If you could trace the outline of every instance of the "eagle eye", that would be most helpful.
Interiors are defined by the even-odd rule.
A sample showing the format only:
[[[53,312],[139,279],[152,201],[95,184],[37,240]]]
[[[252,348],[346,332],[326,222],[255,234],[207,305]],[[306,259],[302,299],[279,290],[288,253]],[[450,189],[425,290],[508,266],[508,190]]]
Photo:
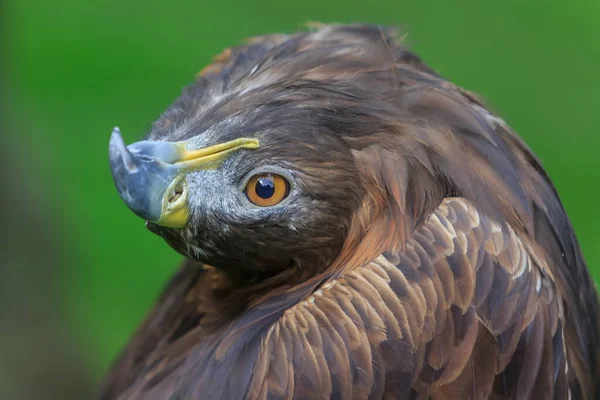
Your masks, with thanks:
[[[262,174],[254,175],[248,182],[245,189],[246,196],[252,203],[258,206],[265,207],[276,205],[285,199],[289,193],[289,183],[282,175],[270,174]]]

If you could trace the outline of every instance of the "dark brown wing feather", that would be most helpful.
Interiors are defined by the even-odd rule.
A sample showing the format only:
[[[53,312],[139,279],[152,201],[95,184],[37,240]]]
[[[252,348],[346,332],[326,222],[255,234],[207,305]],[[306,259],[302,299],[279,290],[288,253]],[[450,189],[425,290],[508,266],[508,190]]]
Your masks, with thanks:
[[[211,345],[193,350],[195,344],[184,336],[165,344],[189,317],[184,310],[194,286],[211,272],[194,265],[187,265],[171,285],[163,302],[138,339],[113,374],[113,388],[123,389],[122,382],[136,382],[122,398],[193,398],[271,398],[324,399],[409,398],[419,392],[439,399],[470,398],[535,398],[534,393],[545,393],[541,398],[566,398],[568,375],[563,334],[564,318],[560,296],[544,265],[538,265],[530,255],[527,247],[510,228],[505,229],[479,212],[463,199],[451,198],[445,200],[424,225],[417,229],[404,251],[384,254],[364,267],[353,270],[336,280],[326,282],[306,298],[288,309],[276,303],[262,308],[261,314],[239,319],[225,331],[204,340]],[[187,359],[178,359],[173,353],[183,346]],[[107,391],[104,398],[114,398],[114,392]],[[188,309],[188,313],[200,317],[199,312]],[[178,380],[189,375],[192,379]]]
[[[529,255],[527,247],[512,230],[502,230],[499,225],[479,213],[462,199],[447,199],[409,241],[405,251],[381,256],[365,267],[351,271],[335,281],[326,283],[309,297],[285,312],[280,320],[270,327],[263,341],[264,348],[275,349],[278,342],[301,347],[303,352],[274,351],[262,353],[255,365],[251,387],[252,398],[267,399],[270,394],[286,395],[292,393],[277,383],[289,381],[300,398],[409,398],[415,391],[439,399],[474,398],[536,398],[566,398],[568,388],[565,382],[567,371],[562,325],[564,321],[561,300],[551,279]]]

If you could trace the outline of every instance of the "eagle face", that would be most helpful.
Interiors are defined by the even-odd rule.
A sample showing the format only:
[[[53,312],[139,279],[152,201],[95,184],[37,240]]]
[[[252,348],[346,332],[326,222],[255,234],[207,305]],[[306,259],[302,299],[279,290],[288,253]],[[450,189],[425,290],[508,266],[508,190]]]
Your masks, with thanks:
[[[234,89],[220,89],[217,93],[176,103],[155,124],[146,140],[124,147],[118,131],[114,132],[110,147],[113,176],[123,198],[133,211],[148,221],[148,228],[165,239],[173,248],[190,258],[221,268],[244,280],[261,279],[290,268],[316,271],[328,265],[341,249],[350,220],[364,193],[352,149],[337,130],[341,128],[331,123],[335,110],[321,109],[330,99],[329,91],[337,89],[337,82],[317,88],[314,82],[294,82],[295,89],[283,84],[289,77],[280,75],[267,68],[259,74],[239,77],[239,82],[230,84]],[[134,163],[154,163],[161,167],[126,169],[126,157]],[[240,87],[253,87],[240,93]],[[351,98],[354,94],[346,93],[344,97]]]

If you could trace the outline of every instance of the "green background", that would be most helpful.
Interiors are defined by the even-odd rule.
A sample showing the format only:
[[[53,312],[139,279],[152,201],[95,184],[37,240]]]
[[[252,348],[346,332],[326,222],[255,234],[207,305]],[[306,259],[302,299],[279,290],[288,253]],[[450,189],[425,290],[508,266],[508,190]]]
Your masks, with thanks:
[[[597,206],[600,177],[599,150],[600,94],[600,1],[583,1],[381,0],[364,2],[315,0],[293,1],[135,1],[109,0],[94,2],[75,0],[36,1],[20,0],[4,5],[2,27],[5,34],[6,104],[12,125],[6,134],[15,150],[26,156],[18,169],[30,187],[34,205],[45,211],[40,223],[48,230],[62,261],[53,272],[55,311],[66,328],[68,346],[75,348],[92,383],[97,381],[148,309],[163,284],[176,267],[180,257],[144,228],[144,224],[128,210],[115,192],[108,167],[107,146],[112,126],[119,125],[127,143],[141,138],[151,124],[213,55],[253,34],[301,30],[305,21],[338,22],[367,22],[397,25],[407,32],[409,45],[443,76],[484,96],[490,105],[518,131],[541,158],[558,189],[581,242],[585,256],[596,279],[600,278],[600,255]]]

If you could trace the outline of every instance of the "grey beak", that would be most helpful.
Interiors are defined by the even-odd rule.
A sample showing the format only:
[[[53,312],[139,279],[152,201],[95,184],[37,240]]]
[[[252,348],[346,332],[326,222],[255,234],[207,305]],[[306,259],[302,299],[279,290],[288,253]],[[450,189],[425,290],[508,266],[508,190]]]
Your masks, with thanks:
[[[110,167],[115,185],[119,194],[128,207],[137,215],[143,219],[155,222],[160,220],[163,210],[163,203],[167,189],[179,174],[180,170],[170,163],[176,161],[179,155],[174,145],[166,142],[137,142],[127,147],[122,138],[119,128],[115,127],[112,133],[109,146]]]

